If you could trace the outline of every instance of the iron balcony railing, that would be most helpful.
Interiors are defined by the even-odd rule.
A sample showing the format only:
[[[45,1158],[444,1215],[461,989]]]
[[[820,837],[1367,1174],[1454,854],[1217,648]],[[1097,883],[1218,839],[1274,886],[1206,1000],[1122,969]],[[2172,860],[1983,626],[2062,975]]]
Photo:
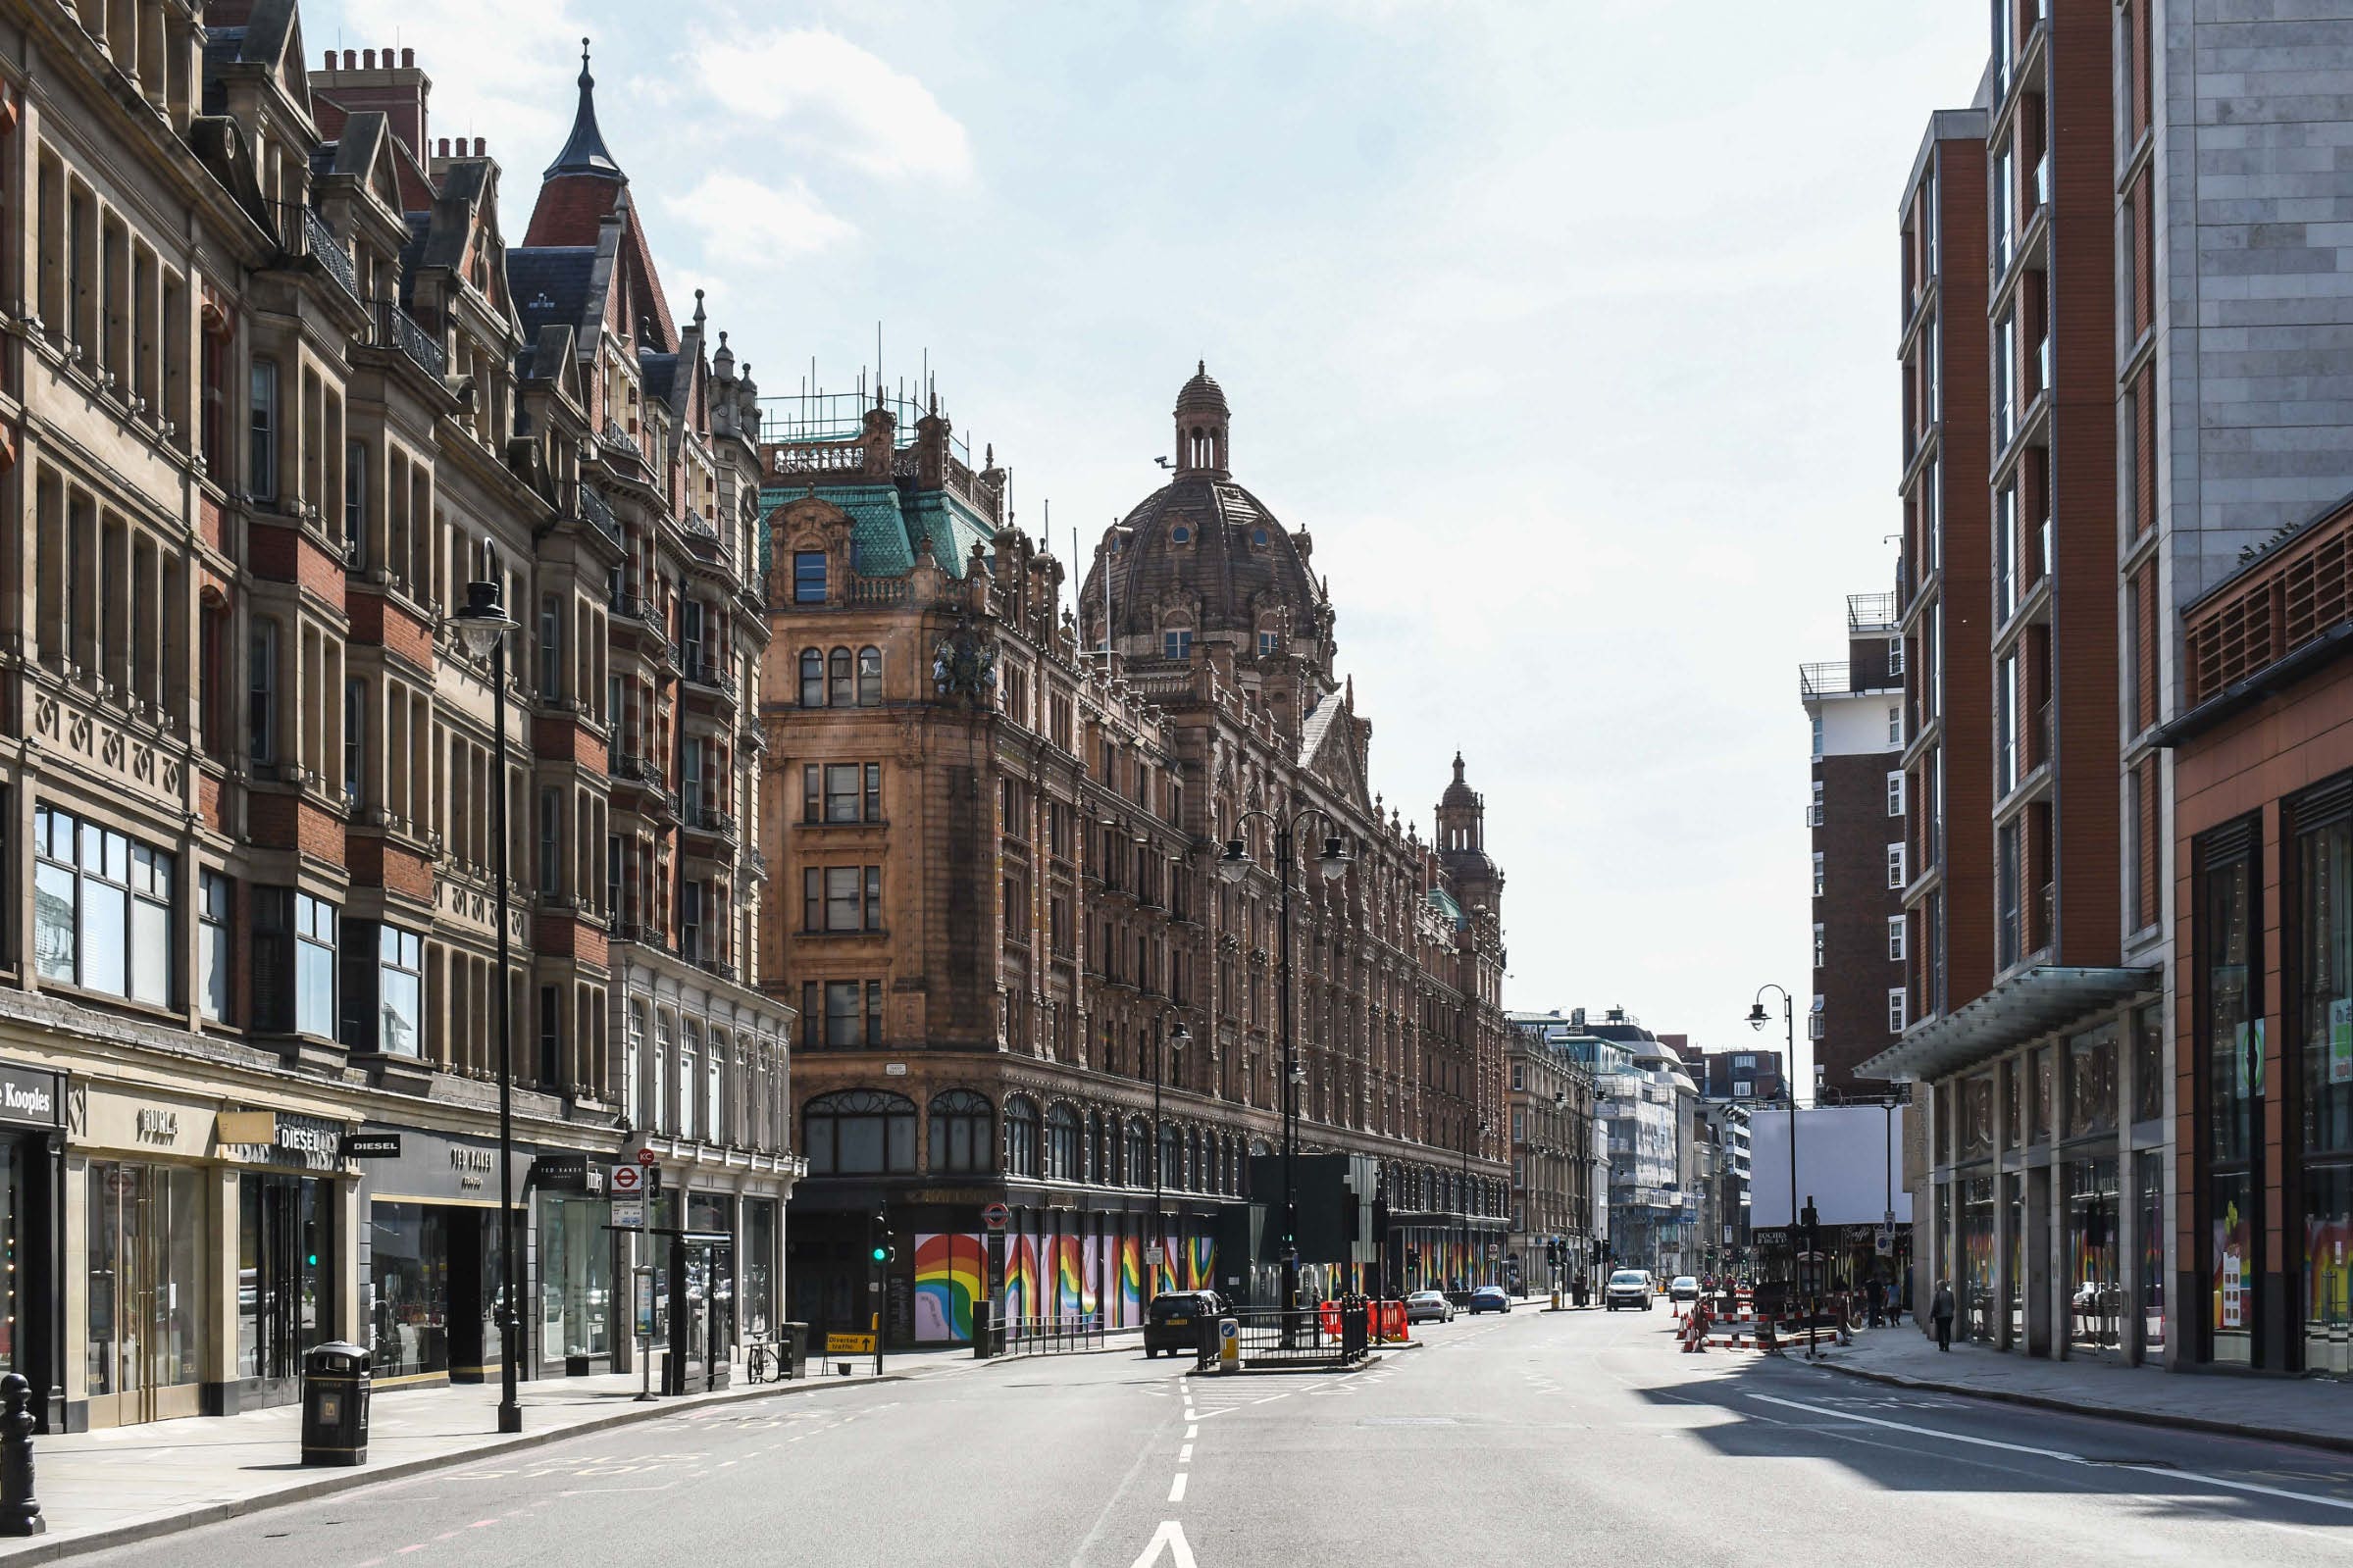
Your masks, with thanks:
[[[361,297],[356,269],[350,255],[318,210],[307,205],[299,205],[300,234],[299,250],[316,258],[348,295],[355,301]]]
[[[578,513],[617,545],[623,542],[620,526],[609,505],[592,485],[582,480],[578,484]]]
[[[430,333],[393,300],[378,300],[376,304],[377,346],[396,348],[437,380],[446,379],[446,353]]]
[[[1801,699],[1843,694],[1849,690],[1849,664],[1843,660],[1839,662],[1800,664]]]
[[[1896,592],[1857,593],[1848,595],[1848,624],[1850,632],[1877,631],[1892,628],[1896,622],[1901,608]]]

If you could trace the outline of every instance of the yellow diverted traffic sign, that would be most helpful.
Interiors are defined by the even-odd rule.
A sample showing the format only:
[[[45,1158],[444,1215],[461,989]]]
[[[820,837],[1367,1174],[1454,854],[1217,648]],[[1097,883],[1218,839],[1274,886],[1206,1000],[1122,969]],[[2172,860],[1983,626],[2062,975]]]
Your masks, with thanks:
[[[876,1348],[876,1336],[872,1334],[829,1334],[826,1338],[826,1354],[860,1354],[873,1353]]]

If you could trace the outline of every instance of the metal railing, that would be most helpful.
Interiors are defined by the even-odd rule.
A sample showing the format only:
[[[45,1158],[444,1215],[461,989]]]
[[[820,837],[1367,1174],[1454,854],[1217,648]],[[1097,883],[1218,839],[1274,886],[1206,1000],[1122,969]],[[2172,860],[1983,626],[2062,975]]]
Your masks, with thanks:
[[[595,488],[584,480],[578,483],[578,513],[617,545],[623,543],[623,536],[617,520],[609,505]]]
[[[361,298],[357,273],[352,258],[320,212],[306,203],[279,204],[285,215],[281,242],[288,255],[308,255],[315,258],[355,302]]]
[[[1090,1313],[1070,1313],[1005,1319],[997,1331],[994,1354],[1006,1355],[1069,1353],[1104,1347],[1106,1327],[1101,1311]]]
[[[1801,698],[1844,694],[1849,688],[1849,664],[1843,660],[1838,662],[1800,664]]]
[[[1245,1369],[1274,1366],[1343,1368],[1360,1363],[1371,1351],[1369,1297],[1350,1297],[1297,1309],[1232,1307],[1202,1320],[1202,1336],[1197,1351],[1197,1369],[1207,1370],[1218,1364],[1221,1347],[1221,1319],[1236,1323],[1240,1358]]]
[[[377,346],[396,348],[438,380],[446,378],[446,355],[440,344],[412,317],[391,299],[376,301]]]

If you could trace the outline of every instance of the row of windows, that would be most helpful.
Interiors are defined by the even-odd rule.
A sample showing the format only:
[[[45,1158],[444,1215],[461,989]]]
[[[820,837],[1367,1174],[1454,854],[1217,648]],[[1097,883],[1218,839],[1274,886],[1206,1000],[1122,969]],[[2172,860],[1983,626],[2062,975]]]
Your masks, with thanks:
[[[798,705],[804,708],[863,706],[876,706],[882,702],[883,660],[879,648],[868,646],[859,649],[853,657],[848,647],[836,647],[828,654],[813,647],[802,649],[798,657]]]
[[[1143,1187],[1153,1185],[1152,1137],[1144,1119],[1129,1119],[1123,1131],[1118,1120],[1058,1103],[1042,1113],[1034,1100],[1016,1094],[1006,1101],[1000,1149],[993,1107],[984,1096],[954,1088],[936,1095],[929,1105],[927,1169],[935,1173],[983,1173],[1000,1168],[1010,1175],[1056,1181],[1085,1181]],[[917,1170],[917,1106],[905,1095],[855,1088],[813,1097],[803,1109],[803,1146],[813,1174],[850,1175],[908,1174]],[[1202,1191],[1240,1193],[1246,1185],[1246,1144],[1237,1137],[1164,1121],[1158,1137],[1160,1186]]]

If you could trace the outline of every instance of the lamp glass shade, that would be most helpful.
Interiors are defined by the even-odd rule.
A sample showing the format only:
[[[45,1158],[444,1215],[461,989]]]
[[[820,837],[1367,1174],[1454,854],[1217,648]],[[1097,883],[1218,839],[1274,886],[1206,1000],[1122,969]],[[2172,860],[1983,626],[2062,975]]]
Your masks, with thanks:
[[[1242,839],[1237,837],[1228,841],[1225,851],[1218,861],[1218,873],[1230,884],[1236,884],[1244,879],[1252,866]]]
[[[1180,1022],[1174,1026],[1168,1037],[1171,1046],[1180,1049],[1190,1045],[1192,1037],[1186,1026]]]
[[[1344,841],[1339,836],[1327,836],[1317,862],[1321,874],[1326,881],[1336,881],[1348,871],[1351,862]]]
[[[477,658],[487,656],[505,633],[515,629],[518,624],[504,612],[497,584],[486,582],[468,583],[466,605],[449,617],[469,652]]]
[[[1762,1001],[1754,1002],[1747,1020],[1752,1028],[1761,1031],[1768,1020]]]

